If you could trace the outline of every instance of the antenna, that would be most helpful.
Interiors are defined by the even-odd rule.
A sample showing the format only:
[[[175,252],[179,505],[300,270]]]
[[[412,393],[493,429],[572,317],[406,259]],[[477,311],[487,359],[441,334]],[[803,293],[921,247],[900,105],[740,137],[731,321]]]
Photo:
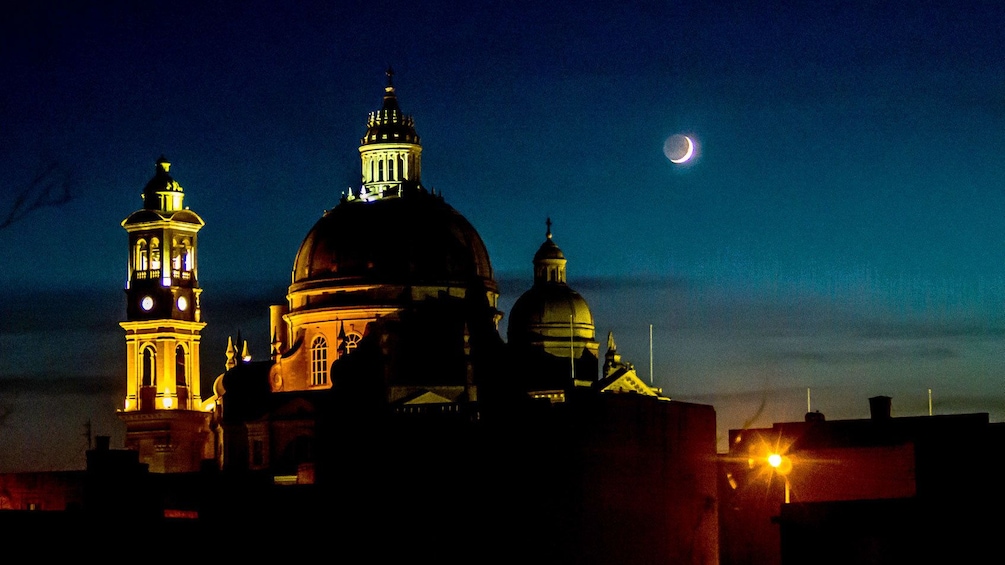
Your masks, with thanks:
[[[933,416],[932,392],[932,388],[928,388],[928,402],[929,416]]]
[[[652,385],[652,324],[649,324],[649,384]]]
[[[811,408],[811,392],[809,387],[807,387],[807,411],[808,413],[812,411]]]
[[[575,366],[574,343],[574,335],[573,316],[571,313],[569,317],[570,321],[570,357],[571,373],[573,381],[575,381]]]
[[[92,448],[92,423],[89,418],[84,424],[85,432],[83,435],[87,438],[87,448],[89,452]]]

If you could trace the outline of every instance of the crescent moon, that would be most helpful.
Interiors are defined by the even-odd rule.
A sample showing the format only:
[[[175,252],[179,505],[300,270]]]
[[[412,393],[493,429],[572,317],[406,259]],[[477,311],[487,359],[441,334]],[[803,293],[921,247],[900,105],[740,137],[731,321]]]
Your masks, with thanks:
[[[694,145],[692,141],[688,136],[683,136],[687,143],[687,149],[682,157],[676,159],[670,158],[671,163],[680,164],[687,162],[693,155],[694,151]]]

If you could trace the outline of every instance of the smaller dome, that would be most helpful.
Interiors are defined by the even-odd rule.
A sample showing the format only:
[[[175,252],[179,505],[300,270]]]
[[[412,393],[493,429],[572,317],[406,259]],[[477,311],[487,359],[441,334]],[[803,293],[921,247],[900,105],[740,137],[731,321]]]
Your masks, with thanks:
[[[156,161],[155,174],[145,186],[143,192],[144,208],[150,210],[176,211],[181,209],[184,196],[184,191],[178,182],[173,179],[169,172],[171,164],[163,155]]]
[[[515,328],[526,329],[534,329],[543,334],[546,326],[568,333],[570,323],[575,326],[582,325],[594,326],[593,316],[585,299],[577,292],[564,283],[548,283],[536,285],[521,295],[512,308],[509,323],[509,330],[512,335]]]

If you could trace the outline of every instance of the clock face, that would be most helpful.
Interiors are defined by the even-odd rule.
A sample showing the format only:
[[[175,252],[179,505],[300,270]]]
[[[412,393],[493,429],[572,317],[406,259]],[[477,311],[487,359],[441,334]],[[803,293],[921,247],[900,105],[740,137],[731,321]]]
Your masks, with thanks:
[[[153,298],[149,296],[144,296],[141,300],[140,304],[141,308],[145,311],[150,311],[154,304]]]
[[[177,306],[180,311],[184,311],[188,308],[188,303],[187,299],[183,296],[182,296],[177,299]]]

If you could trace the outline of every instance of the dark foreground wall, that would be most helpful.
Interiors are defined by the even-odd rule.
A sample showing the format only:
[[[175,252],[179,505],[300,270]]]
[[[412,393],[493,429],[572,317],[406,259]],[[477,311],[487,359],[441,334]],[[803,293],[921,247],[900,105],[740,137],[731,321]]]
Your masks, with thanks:
[[[230,561],[280,555],[327,555],[331,561],[418,559],[471,563],[496,562],[500,560],[559,563],[677,563],[710,565],[718,563],[715,433],[715,413],[710,406],[663,401],[632,395],[589,394],[564,404],[530,403],[510,411],[477,415],[456,413],[430,418],[387,417],[339,418],[321,424],[314,485],[276,485],[267,473],[205,471],[192,474],[153,474],[120,451],[106,453],[83,475],[83,505],[63,512],[0,512],[0,526],[13,537],[41,531],[62,543],[40,548],[48,556],[83,556],[122,553],[124,545],[149,540],[149,551],[160,552],[194,546]]]

